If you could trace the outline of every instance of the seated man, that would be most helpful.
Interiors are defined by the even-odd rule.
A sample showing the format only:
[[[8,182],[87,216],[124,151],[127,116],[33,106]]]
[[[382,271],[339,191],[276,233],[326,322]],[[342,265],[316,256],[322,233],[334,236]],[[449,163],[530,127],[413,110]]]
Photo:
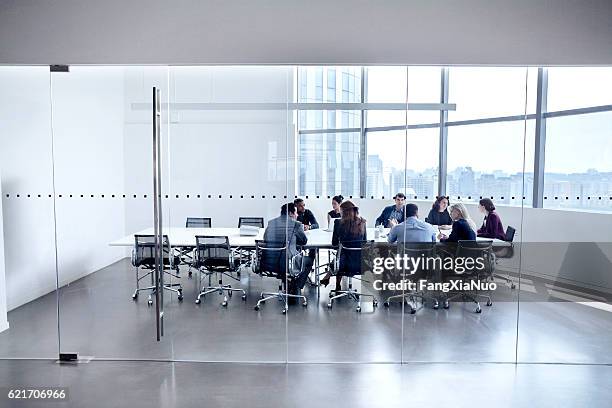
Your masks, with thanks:
[[[315,258],[311,256],[304,256],[297,248],[297,246],[305,245],[307,240],[302,224],[297,221],[297,213],[295,205],[292,202],[281,206],[281,216],[270,220],[264,234],[264,241],[274,243],[281,243],[287,246],[287,256],[293,259],[293,270],[288,273],[293,276],[290,288],[287,289],[288,293],[300,295],[312,267]]]
[[[391,228],[405,220],[404,205],[406,196],[402,193],[398,193],[394,196],[395,204],[384,208],[380,216],[375,220],[375,226],[382,225],[386,228]]]
[[[388,236],[388,242],[392,243],[397,242],[436,242],[436,233],[431,225],[418,219],[418,206],[409,202],[405,207],[406,220],[392,228]]]
[[[304,230],[314,229],[318,229],[319,227],[318,223],[314,215],[310,210],[305,208],[305,203],[303,199],[299,198],[294,200],[294,204],[296,208],[297,212],[297,221],[304,225]]]

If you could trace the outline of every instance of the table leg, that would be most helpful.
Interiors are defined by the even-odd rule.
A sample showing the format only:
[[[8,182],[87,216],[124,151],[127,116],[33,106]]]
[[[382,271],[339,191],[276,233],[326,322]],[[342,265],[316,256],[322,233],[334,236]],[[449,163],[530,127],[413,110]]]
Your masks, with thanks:
[[[315,282],[317,297],[318,299],[320,296],[320,290],[319,269],[319,248],[316,248],[315,251]]]

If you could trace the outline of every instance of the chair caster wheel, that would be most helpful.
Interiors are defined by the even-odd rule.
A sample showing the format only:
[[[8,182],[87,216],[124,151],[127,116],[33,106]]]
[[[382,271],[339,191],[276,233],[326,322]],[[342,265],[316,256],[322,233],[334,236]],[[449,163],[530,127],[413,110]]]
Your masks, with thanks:
[[[480,307],[477,307],[475,311],[475,313],[481,313],[481,311],[482,311]]]
[[[361,307],[359,306],[357,306],[356,309],[355,309],[357,313],[361,313]]]
[[[444,302],[443,307],[445,309],[449,309],[450,305],[449,306],[449,302]]]
[[[178,295],[178,301],[181,302],[183,301],[183,295],[181,294],[182,295]]]
[[[287,311],[287,309],[283,308],[285,309],[281,309],[283,310],[281,311],[283,315],[286,315]]]
[[[410,314],[415,314],[416,313],[416,309],[412,308],[410,310]]]
[[[374,308],[378,307],[378,302],[377,300],[373,300],[373,306]]]
[[[433,305],[433,309],[435,310],[438,310],[439,309],[439,305],[440,304],[436,303]]]
[[[188,273],[188,277],[191,278],[192,277],[192,273],[190,270]]]
[[[245,301],[247,300],[247,295],[245,294],[243,294],[241,298],[244,302]]]
[[[152,300],[148,300],[148,306],[152,306],[153,302]]]
[[[516,286],[513,282],[510,287],[511,289],[515,289],[516,287]]]
[[[385,308],[389,308],[390,307],[390,303],[387,301],[386,300],[383,304]]]
[[[228,305],[228,303],[225,299],[221,304],[222,307],[227,307]]]
[[[260,309],[260,308],[257,304],[255,307],[254,305],[254,310],[257,311],[261,310]]]
[[[327,304],[328,309],[332,309],[332,303],[330,302],[328,303]]]
[[[132,298],[133,300],[137,300],[138,298],[138,293],[134,293],[132,296]]]
[[[199,305],[201,302],[201,300],[200,299],[196,299],[195,301],[196,302],[194,303]]]
[[[493,304],[491,300],[489,300],[488,302],[487,300],[486,306],[492,306],[492,304]]]

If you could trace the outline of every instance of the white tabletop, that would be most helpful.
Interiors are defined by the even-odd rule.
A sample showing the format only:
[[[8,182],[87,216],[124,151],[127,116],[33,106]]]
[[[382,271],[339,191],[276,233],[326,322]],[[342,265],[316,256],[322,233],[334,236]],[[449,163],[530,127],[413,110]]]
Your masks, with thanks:
[[[255,247],[255,240],[263,240],[264,228],[260,229],[257,236],[241,236],[239,228],[199,228],[171,227],[163,229],[163,233],[168,236],[171,246],[182,247],[194,247],[196,242],[196,235],[207,236],[228,236],[231,247]],[[327,248],[331,247],[332,236],[332,232],[324,229],[307,230],[305,233],[308,239],[307,247]],[[382,236],[375,238],[375,228],[367,228],[367,239],[379,242],[387,242],[387,235],[390,229],[385,229]],[[128,246],[130,247],[134,245],[134,235],[129,235],[108,244],[112,246]],[[148,228],[136,233],[138,235],[153,235],[153,228]],[[495,245],[509,245],[505,241],[493,239]],[[450,234],[450,230],[445,232]]]

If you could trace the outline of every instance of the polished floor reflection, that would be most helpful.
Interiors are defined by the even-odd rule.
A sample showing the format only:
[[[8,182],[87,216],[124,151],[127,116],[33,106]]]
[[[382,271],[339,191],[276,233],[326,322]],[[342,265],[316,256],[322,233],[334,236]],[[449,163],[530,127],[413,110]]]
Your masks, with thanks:
[[[252,309],[261,290],[274,290],[277,285],[275,280],[243,273],[241,282],[234,284],[246,288],[249,296],[246,302],[234,295],[227,308],[221,307],[221,297],[215,294],[206,297],[200,305],[195,305],[195,279],[187,279],[186,269],[181,272],[185,298],[182,303],[174,296],[167,296],[165,310],[166,315],[165,336],[162,342],[155,341],[154,308],[148,307],[144,296],[137,301],[130,299],[134,286],[134,270],[126,258],[61,289],[60,304],[61,347],[63,351],[77,351],[80,355],[100,358],[256,362],[301,362],[310,363],[343,362],[514,362],[516,357],[517,313],[520,317],[518,357],[521,362],[612,363],[609,351],[612,347],[612,308],[605,302],[538,301],[537,293],[551,285],[529,279],[529,291],[521,291],[520,312],[517,303],[518,291],[503,287],[495,293],[493,307],[484,307],[481,314],[474,313],[472,303],[452,303],[449,310],[435,310],[427,306],[413,315],[404,313],[399,303],[373,311],[371,304],[364,305],[362,313],[356,313],[350,300],[339,301],[331,311],[326,307],[327,293],[324,289],[317,300],[315,287],[305,289],[309,299],[308,308],[293,304],[287,316],[281,314],[281,302],[267,302],[258,313]],[[56,358],[58,347],[55,292],[9,312],[10,329],[0,334],[0,357]]]
[[[51,403],[55,407],[117,407],[121,406],[172,407],[314,407],[338,406],[337,400],[342,399],[342,406],[359,407],[455,406],[534,407],[608,407],[612,396],[612,366],[481,364],[412,364],[400,365],[388,364],[259,364],[95,361],[85,364],[63,365],[50,361],[6,361],[0,361],[0,382],[5,388],[64,387],[68,389],[69,400],[64,403]],[[3,394],[0,405],[4,407],[24,407],[24,401],[9,401]]]

